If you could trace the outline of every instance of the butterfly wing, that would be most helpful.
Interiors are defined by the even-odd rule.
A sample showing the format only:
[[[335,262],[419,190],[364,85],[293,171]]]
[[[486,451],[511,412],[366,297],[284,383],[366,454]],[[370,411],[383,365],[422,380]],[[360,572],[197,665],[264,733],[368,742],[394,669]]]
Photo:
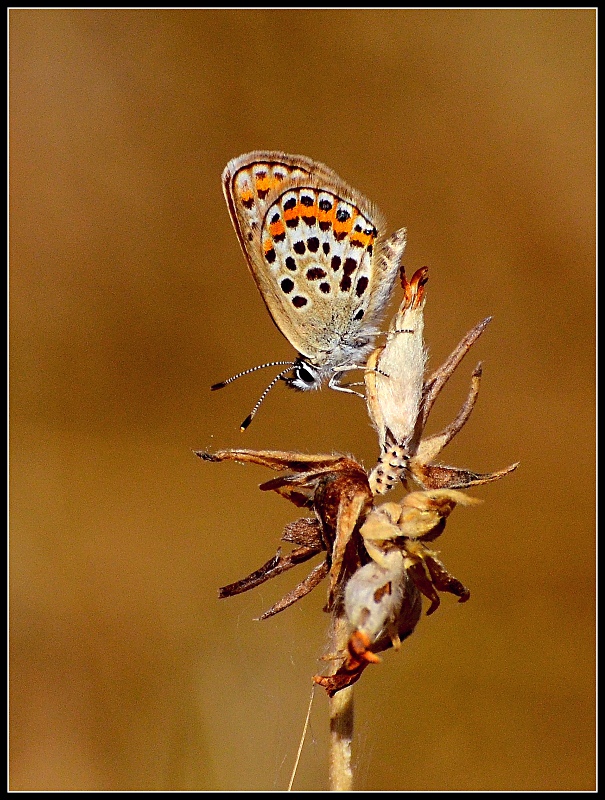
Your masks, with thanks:
[[[374,326],[389,299],[405,240],[400,247],[383,242],[384,222],[379,210],[359,193],[347,185],[328,167],[305,157],[267,151],[258,151],[232,159],[223,172],[223,187],[232,220],[249,265],[269,312],[277,326],[296,349],[318,367],[333,367],[366,355],[375,331]]]
[[[289,320],[292,314],[290,307],[284,300],[277,281],[277,266],[272,269],[261,248],[262,230],[267,212],[279,187],[294,181],[315,175],[320,179],[329,180],[338,177],[326,166],[301,155],[290,155],[277,151],[254,151],[232,159],[227,165],[222,174],[223,189],[231,219],[249,267],[273,321],[290,342],[298,349],[299,339]]]

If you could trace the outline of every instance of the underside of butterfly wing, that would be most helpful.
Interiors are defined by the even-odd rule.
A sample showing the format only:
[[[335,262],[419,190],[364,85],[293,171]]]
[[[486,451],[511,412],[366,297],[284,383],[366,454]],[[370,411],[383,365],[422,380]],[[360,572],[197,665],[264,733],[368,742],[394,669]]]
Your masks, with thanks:
[[[335,367],[364,361],[371,349],[377,323],[390,296],[405,241],[404,231],[384,242],[384,220],[376,207],[324,165],[301,156],[290,156],[282,153],[258,151],[235,159],[227,165],[223,175],[223,185],[231,217],[252,273],[274,322],[299,353],[328,375]]]

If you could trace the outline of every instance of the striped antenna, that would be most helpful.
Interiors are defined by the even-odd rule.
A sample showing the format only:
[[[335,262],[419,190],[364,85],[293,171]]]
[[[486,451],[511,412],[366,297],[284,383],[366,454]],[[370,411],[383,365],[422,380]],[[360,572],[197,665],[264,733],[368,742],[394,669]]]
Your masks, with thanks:
[[[243,432],[248,428],[258,409],[268,393],[278,380],[280,380],[289,370],[292,365],[290,362],[280,362],[288,364],[288,368],[282,371],[274,378],[263,392],[253,409],[246,419],[242,423],[240,427],[240,431]]]
[[[276,366],[284,366],[282,365],[294,366],[294,362],[277,361],[275,362],[270,362],[250,368],[237,374],[222,382],[217,383],[211,386],[212,391],[220,389],[231,383],[240,377],[264,368]],[[289,370],[286,370],[280,374],[280,376],[284,374]]]

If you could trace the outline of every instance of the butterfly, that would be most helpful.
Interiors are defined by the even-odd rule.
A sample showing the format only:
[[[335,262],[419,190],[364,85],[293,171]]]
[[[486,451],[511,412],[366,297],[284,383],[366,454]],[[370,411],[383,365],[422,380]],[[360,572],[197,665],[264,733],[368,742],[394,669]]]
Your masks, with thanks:
[[[406,230],[402,228],[386,239],[384,218],[375,205],[343,181],[328,167],[307,157],[274,151],[254,151],[231,160],[222,172],[223,189],[231,219],[250,270],[273,321],[298,354],[292,362],[276,361],[254,367],[212,387],[221,388],[242,375],[269,366],[287,366],[270,383],[241,428],[247,427],[270,389],[279,380],[298,390],[318,389],[327,382],[330,388],[358,394],[337,381],[343,371],[363,367],[372,350],[382,316],[390,298],[406,242]]]

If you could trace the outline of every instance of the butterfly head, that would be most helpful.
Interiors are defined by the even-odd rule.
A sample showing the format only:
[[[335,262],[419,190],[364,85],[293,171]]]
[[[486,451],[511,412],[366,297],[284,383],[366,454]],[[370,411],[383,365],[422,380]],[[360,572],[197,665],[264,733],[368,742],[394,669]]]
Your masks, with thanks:
[[[301,391],[315,390],[321,387],[325,380],[325,371],[305,361],[301,356],[294,361],[291,376],[282,378],[289,387]]]

